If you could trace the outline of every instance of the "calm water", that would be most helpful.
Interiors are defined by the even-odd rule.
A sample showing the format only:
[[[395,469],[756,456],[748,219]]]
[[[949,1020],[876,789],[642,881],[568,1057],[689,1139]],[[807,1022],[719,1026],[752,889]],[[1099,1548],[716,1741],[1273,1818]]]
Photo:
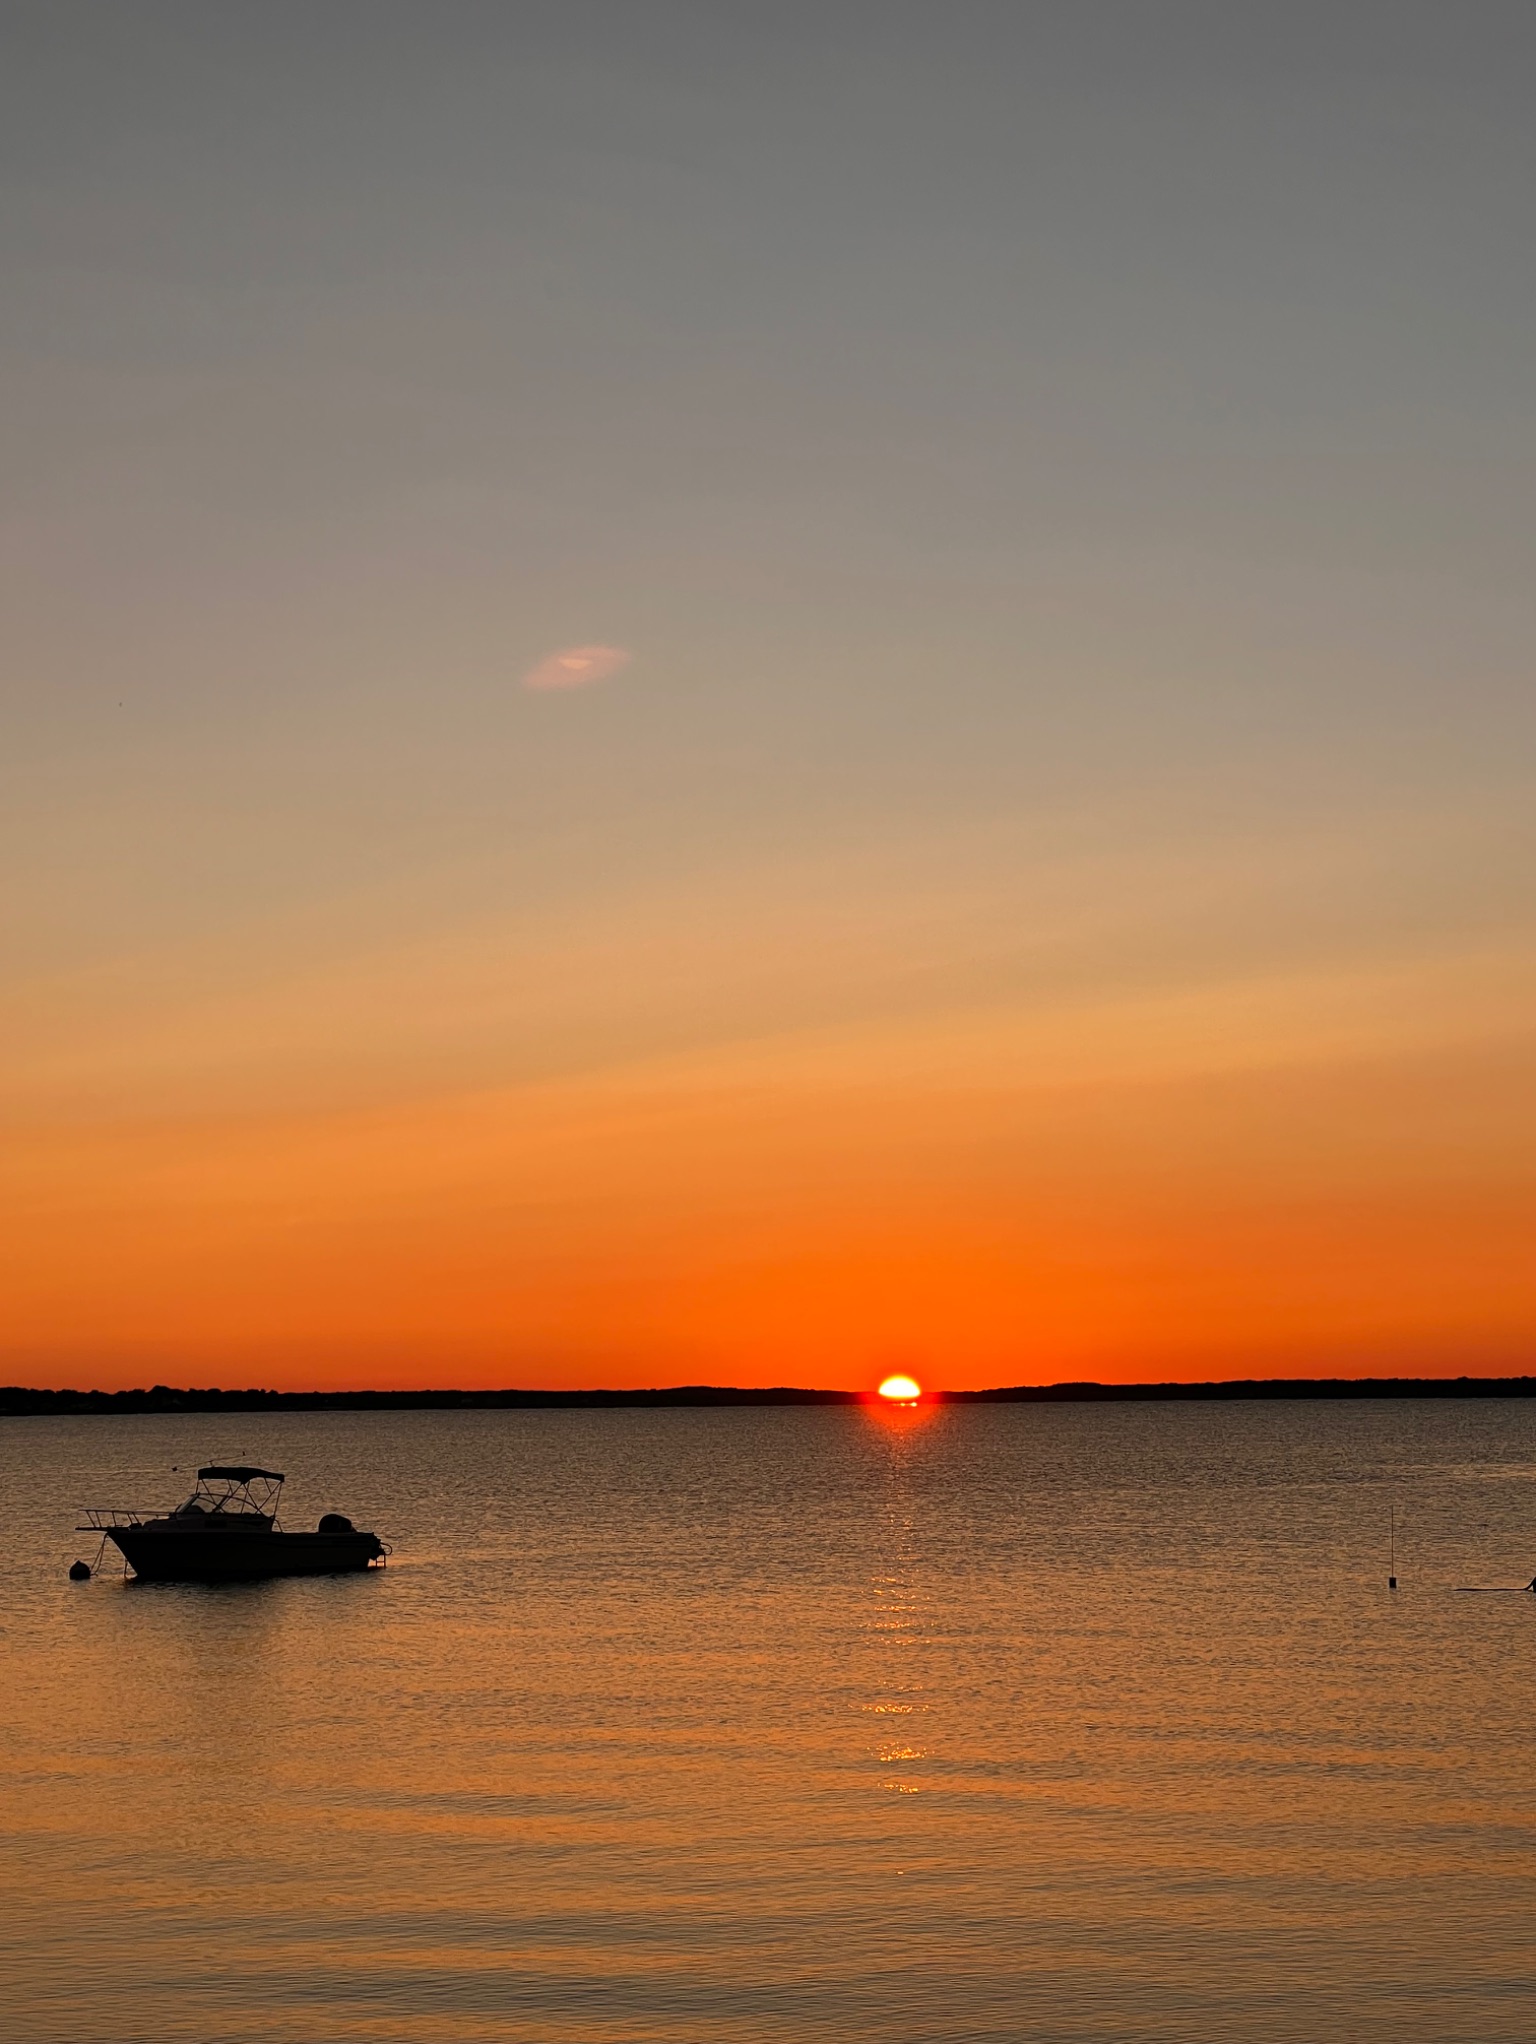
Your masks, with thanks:
[[[0,1793],[0,1958],[11,2038],[75,2044],[337,2044],[337,2040],[998,2041],[1528,2040],[1536,2031],[1535,1597],[1456,1595],[1456,1584],[1528,1581],[1536,1567],[1536,1402],[1463,1403],[954,1409],[907,1417],[838,1410],[0,1420],[4,1778]],[[206,1457],[263,1459],[289,1472],[289,1524],[341,1507],[394,1542],[391,1567],[366,1577],[212,1589],[67,1582],[75,1502],[159,1503]],[[1398,1595],[1385,1590],[1388,1499],[1404,1517]]]

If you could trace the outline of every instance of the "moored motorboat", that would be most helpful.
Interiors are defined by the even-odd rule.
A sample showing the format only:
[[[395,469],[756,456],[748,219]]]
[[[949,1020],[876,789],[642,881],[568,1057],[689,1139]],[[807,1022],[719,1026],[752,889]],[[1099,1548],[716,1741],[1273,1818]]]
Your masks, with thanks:
[[[325,1513],[314,1531],[285,1531],[277,1521],[278,1503],[284,1475],[246,1465],[210,1465],[199,1469],[193,1495],[171,1511],[160,1513],[86,1508],[79,1531],[97,1531],[117,1546],[136,1576],[143,1580],[213,1582],[360,1571],[383,1561],[389,1551],[374,1533],[356,1530],[343,1514]]]

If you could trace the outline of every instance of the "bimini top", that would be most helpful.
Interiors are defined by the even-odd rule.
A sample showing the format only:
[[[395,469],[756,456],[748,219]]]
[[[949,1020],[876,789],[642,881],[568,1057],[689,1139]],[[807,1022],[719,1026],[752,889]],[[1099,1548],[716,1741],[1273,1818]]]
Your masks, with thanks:
[[[253,1467],[241,1466],[211,1465],[198,1469],[198,1481],[211,1480],[226,1480],[244,1484],[257,1479],[280,1484],[286,1481],[281,1474]]]

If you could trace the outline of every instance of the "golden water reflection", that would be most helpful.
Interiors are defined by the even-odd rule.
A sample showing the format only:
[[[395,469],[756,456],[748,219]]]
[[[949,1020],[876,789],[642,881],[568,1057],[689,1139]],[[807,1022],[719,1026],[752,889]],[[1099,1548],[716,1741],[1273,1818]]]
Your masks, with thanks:
[[[873,1447],[871,1519],[874,1530],[874,1565],[867,1579],[868,1600],[862,1621],[874,1697],[858,1708],[879,1716],[931,1715],[934,1710],[931,1616],[936,1597],[923,1531],[924,1509],[915,1458],[941,1410],[937,1406],[890,1402],[882,1397],[869,1406]],[[928,1758],[931,1748],[884,1740],[865,1749],[880,1769],[900,1768],[899,1774],[879,1773],[875,1778],[879,1790],[917,1796],[925,1785],[916,1764]]]
[[[212,1438],[205,1418],[17,1423],[0,1458],[8,1579],[0,1616],[0,1943],[10,2032],[32,2044],[124,2044],[210,2044],[921,2044],[961,2035],[977,2044],[1314,2044],[1481,2044],[1522,2034],[1536,1848],[1527,1702],[1536,1662],[1536,1598],[1454,1596],[1456,1582],[1530,1580],[1536,1401],[1443,1401],[1439,1406],[857,1411],[242,1416],[239,1443]],[[65,1581],[74,1495],[145,1496],[143,1473],[230,1446],[343,1498],[394,1542],[400,1563],[374,1576],[210,1592]],[[1414,1547],[1394,1597],[1378,1564],[1382,1506],[1410,1490]]]

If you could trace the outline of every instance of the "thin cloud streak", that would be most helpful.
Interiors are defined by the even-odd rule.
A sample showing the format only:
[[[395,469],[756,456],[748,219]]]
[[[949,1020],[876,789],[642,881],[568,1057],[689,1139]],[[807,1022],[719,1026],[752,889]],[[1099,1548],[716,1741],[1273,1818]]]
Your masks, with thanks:
[[[567,648],[550,654],[524,675],[524,687],[537,691],[551,691],[578,688],[610,678],[628,665],[632,656],[628,649],[600,644],[587,644]]]

